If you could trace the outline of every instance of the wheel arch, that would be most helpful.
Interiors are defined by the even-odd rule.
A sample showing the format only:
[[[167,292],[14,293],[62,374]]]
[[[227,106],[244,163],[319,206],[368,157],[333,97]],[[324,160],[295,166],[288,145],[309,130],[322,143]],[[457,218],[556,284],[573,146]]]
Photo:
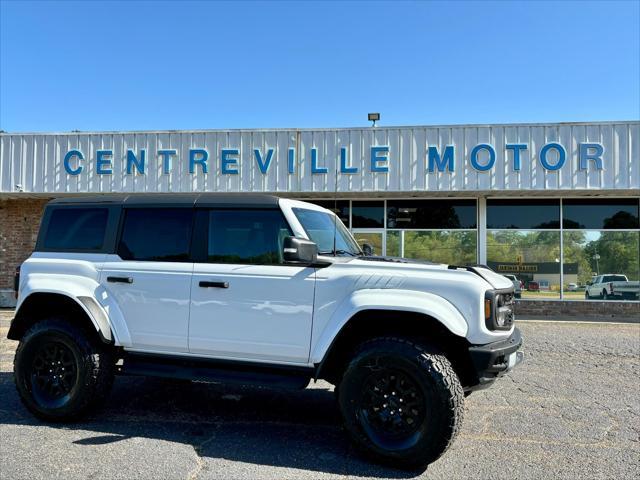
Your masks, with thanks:
[[[10,326],[7,338],[14,340],[20,340],[27,330],[38,321],[54,316],[59,315],[67,319],[71,318],[89,331],[96,334],[104,344],[114,344],[114,337],[106,314],[102,308],[92,297],[86,296],[75,297],[65,293],[57,292],[34,292],[23,298],[19,305],[14,318]]]
[[[443,352],[451,362],[463,385],[475,383],[474,371],[468,349],[469,344],[465,337],[453,333],[439,319],[421,312],[402,310],[376,309],[366,309],[357,312],[344,324],[333,340],[320,362],[315,364],[315,379],[322,378],[334,384],[338,383],[347,364],[358,345],[373,338],[390,336],[407,338],[418,343],[434,347]],[[392,321],[388,318],[394,314]]]

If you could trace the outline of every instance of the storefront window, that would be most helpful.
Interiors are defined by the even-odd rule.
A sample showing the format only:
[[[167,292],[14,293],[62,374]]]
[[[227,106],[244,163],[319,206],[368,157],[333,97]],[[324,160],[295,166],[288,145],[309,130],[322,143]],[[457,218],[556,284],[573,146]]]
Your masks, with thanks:
[[[571,299],[594,298],[603,298],[601,289],[593,289],[589,294],[587,290],[590,282],[599,275],[614,275],[620,288],[619,292],[614,292],[613,298],[617,300],[636,300],[640,285],[631,283],[640,280],[640,231],[611,231],[577,230],[577,231],[563,231],[564,265],[564,299]],[[607,296],[612,292],[608,291]]]
[[[487,260],[488,266],[498,273],[514,275],[521,281],[522,289],[522,298],[556,299],[560,297],[560,270],[561,266],[560,243],[560,231],[495,230],[488,230],[487,235]]]
[[[352,201],[352,223],[351,228],[384,228],[384,201]]]
[[[487,228],[494,229],[560,229],[560,199],[522,200],[518,199],[508,200],[487,200]]]
[[[477,263],[477,231],[431,231],[389,230],[387,234],[387,256],[402,256],[406,258],[425,260],[437,263],[464,265]]]
[[[639,216],[639,203],[637,199],[563,199],[563,229],[637,229],[640,227]]]
[[[476,228],[477,219],[476,200],[388,200],[387,205],[387,227],[398,229],[472,229]]]

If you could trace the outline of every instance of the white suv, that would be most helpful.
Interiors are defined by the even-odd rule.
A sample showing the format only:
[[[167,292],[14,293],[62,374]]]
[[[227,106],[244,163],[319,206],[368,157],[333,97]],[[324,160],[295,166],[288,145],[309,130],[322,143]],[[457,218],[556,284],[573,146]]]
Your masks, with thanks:
[[[347,430],[357,445],[380,460],[411,468],[425,466],[439,457],[451,443],[462,423],[465,393],[487,386],[522,360],[520,332],[514,327],[512,282],[485,267],[462,267],[364,255],[345,226],[332,212],[312,204],[269,196],[204,194],[75,198],[53,200],[46,207],[35,251],[20,268],[18,308],[7,337],[20,341],[15,358],[15,381],[22,401],[35,416],[52,421],[74,420],[106,398],[115,374],[166,376],[204,381],[247,383],[276,387],[305,388],[310,380],[325,379],[334,385]]]

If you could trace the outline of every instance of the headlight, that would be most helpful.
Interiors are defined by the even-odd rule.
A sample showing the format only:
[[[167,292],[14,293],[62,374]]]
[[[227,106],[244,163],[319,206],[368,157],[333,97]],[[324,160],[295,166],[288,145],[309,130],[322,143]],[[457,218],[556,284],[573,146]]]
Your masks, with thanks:
[[[495,291],[488,291],[485,296],[485,322],[488,329],[493,330],[508,330],[512,327],[514,319],[514,312],[513,308],[514,302],[514,295],[513,290],[499,292]]]

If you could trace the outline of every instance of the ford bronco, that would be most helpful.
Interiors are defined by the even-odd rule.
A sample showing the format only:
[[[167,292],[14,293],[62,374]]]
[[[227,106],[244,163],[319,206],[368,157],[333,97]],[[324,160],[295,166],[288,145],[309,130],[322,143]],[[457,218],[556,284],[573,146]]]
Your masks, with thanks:
[[[199,194],[189,195],[77,197],[52,200],[46,207],[35,251],[19,268],[17,309],[7,337],[19,341],[14,363],[15,383],[25,407],[45,421],[74,421],[105,400],[116,374],[160,376],[219,383],[235,383],[288,388],[305,388],[311,380],[323,379],[333,384],[346,429],[358,448],[376,459],[406,468],[423,467],[437,459],[453,441],[462,424],[465,394],[488,386],[522,360],[521,336],[514,324],[513,282],[483,266],[457,266],[366,255],[340,220],[330,211],[310,203],[269,196]]]

